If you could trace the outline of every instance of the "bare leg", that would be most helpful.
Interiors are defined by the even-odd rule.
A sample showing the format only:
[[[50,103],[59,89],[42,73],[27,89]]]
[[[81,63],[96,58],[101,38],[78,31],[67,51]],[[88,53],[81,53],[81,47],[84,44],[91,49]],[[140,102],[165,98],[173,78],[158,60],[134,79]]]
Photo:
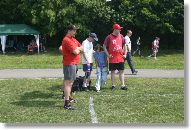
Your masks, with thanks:
[[[115,70],[111,71],[111,76],[112,86],[115,86]]]
[[[119,78],[121,82],[121,86],[125,86],[124,79],[124,70],[119,70]]]
[[[71,93],[71,92],[73,81],[71,80],[65,80],[64,83],[64,90],[65,102],[67,99],[68,101]]]

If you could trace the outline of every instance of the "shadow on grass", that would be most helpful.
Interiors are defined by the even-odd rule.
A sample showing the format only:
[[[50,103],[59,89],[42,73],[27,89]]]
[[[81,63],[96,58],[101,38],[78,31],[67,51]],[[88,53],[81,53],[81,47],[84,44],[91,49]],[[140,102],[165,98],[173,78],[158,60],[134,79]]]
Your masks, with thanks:
[[[56,107],[55,104],[57,102],[53,101],[42,101],[28,100],[23,100],[16,102],[12,102],[11,104],[20,106],[29,107]]]
[[[62,85],[54,85],[56,86],[52,86],[48,88],[48,90],[53,91],[61,91],[61,89]]]
[[[12,102],[11,104],[20,106],[29,107],[62,107],[60,106],[56,106],[55,104],[57,103],[56,99],[61,99],[61,96],[56,94],[50,93],[45,93],[38,91],[32,91],[34,92],[29,92],[23,93],[25,94],[21,96],[20,101]],[[52,100],[53,101],[48,101],[48,100]]]

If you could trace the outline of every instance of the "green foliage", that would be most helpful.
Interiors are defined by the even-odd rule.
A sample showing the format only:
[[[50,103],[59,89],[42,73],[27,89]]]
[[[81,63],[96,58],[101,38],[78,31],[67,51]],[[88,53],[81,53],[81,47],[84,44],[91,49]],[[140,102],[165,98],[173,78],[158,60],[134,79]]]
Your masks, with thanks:
[[[182,37],[181,39],[183,42],[184,28],[184,1],[180,0],[117,0],[111,0],[110,2],[106,2],[106,0],[0,0],[0,9],[1,15],[0,23],[25,23],[33,26],[43,33],[48,35],[58,42],[60,44],[61,40],[66,29],[66,26],[71,23],[75,24],[79,27],[78,34],[77,38],[81,41],[85,39],[89,32],[95,32],[98,34],[101,44],[103,43],[105,37],[111,32],[111,28],[114,23],[118,23],[126,29],[122,32],[124,35],[127,28],[132,30],[136,37],[137,35],[144,36],[141,38],[150,43],[156,35],[161,36],[170,35],[171,36],[178,35]],[[169,41],[167,37],[160,37],[167,43],[171,42],[174,44],[181,44],[175,42],[179,39],[175,37],[173,41]]]

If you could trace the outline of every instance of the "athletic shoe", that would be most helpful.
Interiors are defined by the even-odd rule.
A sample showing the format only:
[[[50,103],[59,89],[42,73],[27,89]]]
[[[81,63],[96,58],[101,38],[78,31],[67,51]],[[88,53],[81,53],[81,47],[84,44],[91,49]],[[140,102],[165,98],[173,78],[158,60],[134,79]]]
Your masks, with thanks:
[[[69,97],[69,102],[72,103],[72,102],[76,103],[76,100],[72,98]]]
[[[138,71],[135,71],[131,74],[133,75],[137,75]]]
[[[70,105],[66,106],[65,104],[64,108],[70,110],[75,110],[75,107],[74,107]]]
[[[116,89],[115,86],[112,86],[111,89],[114,90]]]
[[[123,90],[127,90],[128,89],[127,86],[124,86],[120,88]]]

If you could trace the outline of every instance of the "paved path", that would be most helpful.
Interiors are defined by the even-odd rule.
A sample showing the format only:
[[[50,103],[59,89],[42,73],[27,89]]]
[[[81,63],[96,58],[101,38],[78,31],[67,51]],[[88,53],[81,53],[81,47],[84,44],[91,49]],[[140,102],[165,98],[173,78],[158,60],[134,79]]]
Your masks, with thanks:
[[[61,69],[3,69],[5,70],[0,70],[0,79],[7,79],[24,78],[63,78],[63,70]],[[151,78],[184,78],[184,70],[169,70],[151,69],[136,69],[138,70],[138,74],[136,75],[132,75],[130,69],[126,69],[125,72],[125,77],[134,77]],[[83,76],[84,74],[82,70],[81,69],[78,71],[78,75],[80,76]],[[95,70],[93,70],[92,75],[92,77],[96,77]],[[110,76],[109,74],[108,76]]]

